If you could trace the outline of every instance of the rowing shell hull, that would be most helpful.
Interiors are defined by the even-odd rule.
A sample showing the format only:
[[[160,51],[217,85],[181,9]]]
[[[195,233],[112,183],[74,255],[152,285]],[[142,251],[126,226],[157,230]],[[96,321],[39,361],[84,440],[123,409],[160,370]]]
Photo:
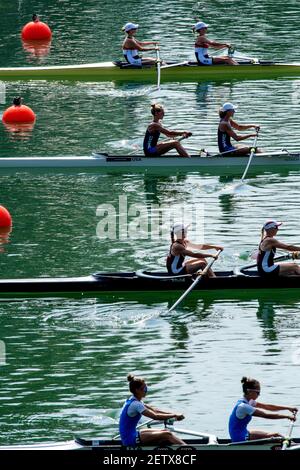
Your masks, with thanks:
[[[195,171],[222,174],[237,174],[244,170],[248,160],[248,156],[240,157],[224,157],[220,156],[206,157],[192,156],[191,158],[173,157],[175,156],[163,157],[123,156],[108,156],[104,154],[97,154],[93,156],[71,157],[72,156],[59,157],[6,157],[0,158],[0,173],[5,170],[10,173],[22,170],[45,169],[43,170],[80,169],[89,169],[96,170],[100,172],[115,172],[122,173],[127,171],[136,172],[144,171],[158,173],[165,171]],[[249,172],[259,170],[263,171],[278,168],[292,169],[295,170],[300,168],[300,152],[284,153],[286,152],[277,152],[268,154],[257,154],[252,160]]]
[[[182,447],[182,451],[186,451],[191,452],[193,449],[197,451],[257,451],[272,451],[281,450],[282,446],[282,440],[278,439],[263,439],[259,441],[248,441],[240,443],[231,443],[231,441],[226,439],[218,439],[213,443],[204,437],[203,439],[185,439],[187,446]],[[106,453],[126,451],[126,448],[122,447],[120,441],[112,440],[106,440],[98,438],[90,440],[78,439],[64,442],[18,445],[4,446],[0,446],[0,451],[5,450],[22,450],[73,450],[95,450]],[[145,446],[137,448],[140,451],[154,451],[158,446]],[[294,438],[293,442],[295,445],[295,450],[300,450],[300,439]],[[177,446],[163,448],[173,451],[180,451],[181,448]],[[159,450],[161,454],[163,449],[160,446]]]
[[[156,68],[132,69],[121,68],[117,66],[112,62],[102,62],[89,64],[62,66],[32,67],[0,68],[0,81],[29,80],[57,80],[80,81],[119,81],[156,83],[157,75]],[[292,78],[300,75],[300,63],[282,64],[271,63],[273,64],[259,64],[232,66],[225,65],[205,66],[174,66],[161,70],[161,82],[180,81],[199,81],[208,80],[221,81],[233,79],[270,79],[282,77]]]
[[[124,294],[132,292],[136,293],[147,292],[168,292],[173,291],[183,292],[190,286],[193,281],[192,277],[169,277],[164,273],[160,273],[161,278],[147,278],[141,277],[134,272],[129,272],[125,273],[98,273],[89,276],[76,278],[44,278],[22,279],[8,279],[0,280],[0,298],[13,298],[65,296],[95,296],[118,292]],[[300,276],[296,276],[287,278],[280,278],[268,279],[257,276],[255,272],[248,276],[241,274],[235,275],[233,271],[227,272],[217,272],[217,278],[204,278],[195,286],[194,291],[201,292],[217,292],[226,294],[230,291],[268,290],[289,289],[298,295],[300,292]]]

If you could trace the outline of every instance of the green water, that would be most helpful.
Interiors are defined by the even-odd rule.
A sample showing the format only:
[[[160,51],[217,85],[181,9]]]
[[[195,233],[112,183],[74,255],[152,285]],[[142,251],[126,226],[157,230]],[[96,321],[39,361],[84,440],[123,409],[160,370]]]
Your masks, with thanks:
[[[0,444],[70,438],[75,433],[85,435],[110,435],[116,432],[119,409],[127,395],[126,373],[135,371],[149,380],[149,402],[162,407],[177,409],[186,415],[185,427],[227,436],[227,418],[235,401],[240,395],[240,377],[251,374],[262,381],[262,401],[299,405],[299,300],[297,292],[264,292],[261,296],[244,293],[237,298],[229,292],[225,299],[217,295],[191,296],[173,315],[165,313],[175,295],[141,294],[98,298],[13,300],[0,302],[0,339],[6,346],[6,365],[0,365]],[[146,174],[102,175],[92,172],[45,174],[19,172],[9,175],[0,174],[0,202],[10,210],[15,224],[9,238],[0,235],[0,277],[77,276],[100,270],[127,270],[163,267],[169,244],[167,224],[162,239],[130,239],[102,240],[97,237],[97,206],[110,203],[118,210],[119,196],[127,196],[129,204],[142,204],[143,215],[154,204],[179,210],[183,205],[204,210],[204,240],[224,245],[226,249],[217,265],[220,269],[247,264],[259,240],[261,224],[270,216],[285,221],[279,236],[288,243],[299,243],[299,195],[300,173],[296,170],[252,175],[244,191],[223,195],[223,188],[233,182],[228,178],[196,174],[152,176]],[[226,100],[239,104],[236,120],[258,122],[263,127],[258,141],[265,149],[298,148],[300,80],[281,80],[213,83],[165,83],[159,94],[152,87],[136,84],[39,82],[7,83],[6,102],[0,105],[1,114],[15,96],[21,94],[38,115],[31,134],[11,133],[0,125],[0,156],[61,155],[90,155],[94,149],[127,154],[140,143],[149,118],[149,104],[156,99],[166,106],[165,126],[189,129],[194,133],[188,145],[216,150],[218,107]],[[121,37],[120,28],[127,20],[141,23],[140,38],[161,40],[161,56],[173,59],[193,58],[193,38],[189,28],[194,22],[193,1],[156,3],[128,1],[125,5],[112,2],[29,2],[4,0],[0,5],[0,66],[71,64],[107,60],[119,57]],[[299,2],[286,3],[264,1],[210,1],[198,17],[211,24],[210,38],[232,41],[243,54],[269,59],[299,61]],[[54,33],[49,55],[37,58],[23,48],[19,35],[20,27],[31,17],[34,8],[52,28]],[[256,420],[255,426],[286,433],[287,423]],[[190,237],[196,240],[200,235],[192,227]]]

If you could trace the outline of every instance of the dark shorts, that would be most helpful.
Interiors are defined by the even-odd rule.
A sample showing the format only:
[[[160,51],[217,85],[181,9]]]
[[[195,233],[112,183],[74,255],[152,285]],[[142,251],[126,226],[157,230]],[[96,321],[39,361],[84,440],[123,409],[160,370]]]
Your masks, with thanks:
[[[154,157],[159,156],[159,153],[157,151],[157,147],[151,147],[146,150],[144,150],[144,153],[146,157]]]
[[[233,146],[224,146],[224,148],[223,149],[219,149],[220,154],[221,153],[226,153],[224,152],[228,153],[229,156],[230,152],[235,152],[236,150],[237,149]]]
[[[265,272],[263,269],[259,268],[258,269],[258,274],[262,277],[266,277],[271,278],[278,277],[280,273],[280,267],[278,264],[275,269],[273,271],[269,272]]]
[[[173,273],[171,269],[168,269],[168,274],[171,276],[177,276],[184,275],[188,274],[185,266],[180,270],[181,271],[177,273]]]

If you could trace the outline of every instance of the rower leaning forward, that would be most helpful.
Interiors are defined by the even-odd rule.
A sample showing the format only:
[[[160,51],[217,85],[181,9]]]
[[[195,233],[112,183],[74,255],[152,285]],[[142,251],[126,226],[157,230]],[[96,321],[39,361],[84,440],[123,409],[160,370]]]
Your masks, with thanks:
[[[294,260],[299,257],[300,246],[283,243],[275,238],[279,228],[282,224],[282,222],[278,222],[274,220],[269,220],[262,226],[261,237],[257,258],[257,269],[260,276],[266,277],[271,278],[269,277],[287,276],[300,275],[300,267],[295,263],[275,263],[274,259],[277,249],[285,250],[293,253]]]
[[[238,142],[248,139],[252,137],[256,137],[260,127],[258,124],[238,124],[233,118],[237,108],[237,106],[235,106],[231,103],[228,102],[223,104],[219,111],[220,122],[218,128],[218,142],[219,152],[228,156],[240,156],[247,155],[251,152],[252,148],[248,146],[238,145],[237,144],[233,145],[231,141],[231,138]],[[237,134],[236,131],[243,131],[254,128],[256,131],[255,135],[254,133],[243,135]],[[256,153],[261,153],[261,149],[255,149]]]
[[[249,440],[265,439],[275,437],[283,437],[282,435],[276,432],[270,432],[259,430],[248,430],[248,425],[252,419],[253,416],[273,420],[286,419],[293,422],[296,421],[297,408],[293,406],[266,404],[258,400],[261,390],[260,382],[254,378],[243,377],[241,381],[242,385],[243,397],[237,401],[230,416],[228,425],[230,437],[233,442],[241,442]],[[278,412],[288,410],[292,414],[280,413]]]
[[[217,260],[218,256],[210,253],[203,253],[202,249],[204,251],[213,249],[217,251],[223,250],[223,247],[217,245],[207,244],[196,244],[187,239],[187,231],[189,226],[181,223],[175,223],[171,230],[171,244],[169,253],[167,259],[167,268],[170,275],[175,275],[192,274],[205,269],[207,265],[206,258],[213,258]],[[207,272],[207,277],[215,277],[215,275],[211,268]],[[186,260],[187,256],[191,258],[190,260]]]
[[[159,156],[165,154],[171,150],[175,149],[180,156],[189,158],[190,156],[181,144],[181,143],[174,138],[180,136],[184,138],[190,137],[192,133],[188,131],[182,131],[170,130],[162,126],[162,121],[164,117],[164,109],[162,105],[158,104],[151,104],[151,113],[153,117],[153,121],[148,126],[144,138],[143,147],[145,156],[150,157]],[[161,133],[165,135],[170,139],[160,142],[158,142]]]
[[[158,430],[152,429],[143,429],[138,431],[137,426],[142,416],[145,416],[157,420],[162,421],[173,418],[179,421],[185,418],[183,415],[172,412],[163,411],[146,404],[143,401],[148,391],[147,384],[143,378],[129,374],[127,378],[129,384],[129,388],[132,395],[126,401],[122,409],[120,416],[119,427],[122,444],[125,446],[135,447],[139,445],[170,443],[169,444],[183,445],[186,443],[180,439],[167,429]]]
[[[156,50],[159,43],[156,41],[139,41],[134,37],[140,25],[129,22],[130,23],[126,23],[122,29],[125,33],[125,38],[122,45],[123,54],[126,61],[130,64],[135,66],[150,65],[154,64],[158,61],[154,58],[149,57],[143,58],[139,56],[139,52],[146,51],[151,51]],[[144,47],[146,46],[150,46],[152,45],[156,47]]]

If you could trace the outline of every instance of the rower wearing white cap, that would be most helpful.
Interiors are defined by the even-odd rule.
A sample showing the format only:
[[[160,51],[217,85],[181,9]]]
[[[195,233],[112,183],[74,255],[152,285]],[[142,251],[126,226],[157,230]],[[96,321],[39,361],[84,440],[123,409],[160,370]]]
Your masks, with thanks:
[[[197,61],[199,65],[211,65],[218,64],[239,65],[235,60],[228,56],[214,57],[209,57],[208,52],[208,48],[211,47],[214,49],[220,49],[229,48],[232,46],[227,43],[221,43],[211,40],[206,37],[207,30],[209,25],[203,22],[198,22],[193,26],[193,31],[198,33],[195,44],[195,53]]]
[[[207,244],[197,244],[193,243],[186,238],[187,234],[187,230],[189,226],[181,223],[175,223],[171,230],[171,244],[169,254],[167,258],[167,267],[169,274],[174,275],[187,274],[191,274],[203,269],[207,266],[206,258],[213,258],[217,259],[217,256],[213,254],[200,252],[197,250],[206,250],[215,249],[216,251],[224,249],[220,246]],[[208,277],[215,277],[215,273],[210,269],[206,272]],[[192,260],[185,261],[186,256],[193,258]]]
[[[123,54],[127,62],[132,65],[138,66],[147,65],[151,65],[156,63],[156,59],[152,58],[141,58],[138,53],[138,51],[149,51],[156,50],[158,44],[159,43],[155,41],[151,41],[143,42],[139,41],[134,37],[140,25],[129,22],[130,23],[126,23],[122,29],[125,32],[126,36],[123,42],[122,49],[123,47]],[[147,48],[148,45],[152,45],[157,46],[155,47]]]
[[[230,142],[232,137],[235,141],[242,141],[252,137],[256,137],[257,133],[242,135],[240,135],[235,132],[235,130],[242,131],[250,129],[256,129],[257,132],[260,127],[258,124],[246,124],[242,125],[233,120],[234,113],[236,112],[237,106],[235,106],[231,103],[228,102],[223,104],[219,111],[220,121],[218,129],[218,144],[220,153],[232,154],[234,156],[240,156],[249,154],[251,151],[251,147],[247,146],[239,145],[234,145]],[[256,153],[260,153],[262,150],[256,149]]]
[[[257,257],[257,265],[258,273],[262,276],[283,276],[300,275],[300,267],[295,263],[274,263],[274,258],[277,248],[283,250],[293,252],[293,257],[298,259],[298,251],[300,251],[300,246],[290,245],[281,242],[275,239],[278,229],[282,224],[282,222],[278,222],[274,220],[269,220],[262,226],[261,240]]]

